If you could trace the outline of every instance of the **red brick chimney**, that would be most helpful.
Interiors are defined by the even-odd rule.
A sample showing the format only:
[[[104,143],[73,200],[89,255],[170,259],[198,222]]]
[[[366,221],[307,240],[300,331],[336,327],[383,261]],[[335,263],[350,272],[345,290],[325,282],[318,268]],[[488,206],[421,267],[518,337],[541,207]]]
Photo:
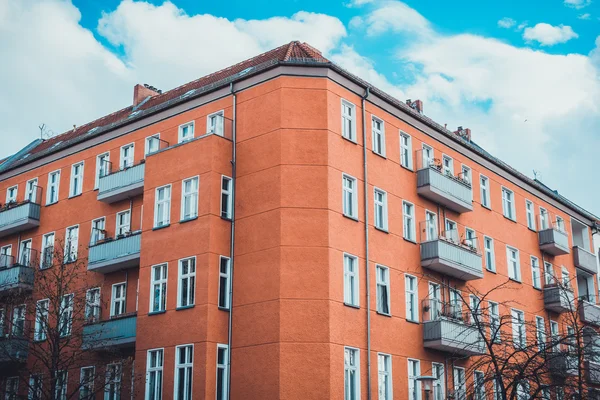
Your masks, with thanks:
[[[158,89],[157,89],[152,86],[146,84],[142,85],[138,84],[134,86],[133,105],[134,107],[138,105],[148,97],[151,96],[156,96],[162,92]]]
[[[468,128],[464,128],[464,130],[462,126],[459,126],[457,130],[453,133],[465,139],[470,142],[471,140],[471,130]]]
[[[421,100],[417,100],[413,101],[411,99],[407,99],[409,100],[406,100],[406,104],[410,107],[418,112],[418,113],[423,114],[423,103]]]

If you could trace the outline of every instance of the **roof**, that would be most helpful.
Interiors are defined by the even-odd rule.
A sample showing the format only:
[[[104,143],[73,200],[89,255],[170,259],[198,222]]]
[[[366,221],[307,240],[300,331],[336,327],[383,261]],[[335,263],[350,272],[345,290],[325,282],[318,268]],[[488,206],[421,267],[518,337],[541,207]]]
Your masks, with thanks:
[[[320,51],[305,43],[294,41],[286,44],[168,91],[148,98],[136,106],[129,106],[44,141],[35,141],[0,164],[0,173],[10,170],[88,139],[159,111],[229,84],[243,77],[253,75],[278,65],[309,65],[326,66],[354,81],[413,117],[473,151],[559,202],[585,216],[600,226],[600,218],[578,206],[541,183],[528,177],[492,155],[473,142],[466,140],[424,115],[413,109],[405,103],[376,88],[366,81],[335,64],[323,56]]]

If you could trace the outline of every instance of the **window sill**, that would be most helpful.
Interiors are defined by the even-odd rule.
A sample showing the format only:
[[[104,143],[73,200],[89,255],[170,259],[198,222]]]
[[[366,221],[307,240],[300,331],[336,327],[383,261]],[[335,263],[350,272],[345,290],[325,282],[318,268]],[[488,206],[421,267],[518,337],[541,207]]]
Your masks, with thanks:
[[[536,230],[532,228],[528,227],[529,230],[535,233],[538,233],[537,230]]]
[[[185,223],[193,221],[198,219],[198,216],[194,216],[196,217],[193,217],[182,219],[178,222],[182,223]]]
[[[405,319],[406,322],[413,324],[420,325],[420,322],[415,320]]]
[[[221,215],[220,219],[221,218],[223,220],[230,221],[230,222],[232,221],[231,217],[225,217]]]
[[[45,206],[46,207],[54,205],[58,203],[60,201],[56,201],[51,203],[46,203]]]
[[[403,236],[403,240],[405,241],[413,244],[415,245],[419,244],[417,242],[411,239],[405,238]]]
[[[378,311],[376,311],[377,314],[382,316],[390,318],[392,317],[391,313],[386,313]]]
[[[386,229],[380,228],[375,226],[374,228],[377,230],[387,234],[389,234],[389,231]]]
[[[194,305],[182,306],[177,307],[176,310],[176,311],[180,311],[194,308],[195,307],[195,303]]]
[[[489,206],[488,206],[481,204],[481,207],[490,211],[492,211],[492,208]]]
[[[517,223],[516,219],[513,219],[504,215],[503,215],[505,219],[506,219],[512,222]]]
[[[372,150],[372,153],[384,159],[387,159],[386,155],[384,154],[379,153],[374,150]]]
[[[166,310],[160,310],[162,311],[157,311],[149,312],[148,315],[149,316],[164,314],[166,313]]]
[[[152,230],[154,231],[166,228],[170,226],[170,223],[168,224],[156,227],[152,227],[154,228]]]
[[[342,137],[343,139],[356,145],[358,144],[357,141],[342,135]]]
[[[359,222],[358,218],[352,216],[346,215],[348,214],[343,214],[344,217],[348,219],[352,220],[356,222]]]
[[[225,312],[230,312],[230,308],[228,307],[226,307],[218,306],[218,309]]]
[[[80,193],[75,195],[71,195],[67,198],[69,199],[76,198],[82,196],[83,193]]]
[[[497,271],[495,270],[490,269],[486,268],[485,269],[486,271],[494,274],[497,274]]]
[[[411,167],[405,166],[401,164],[399,165],[404,169],[414,173],[414,169]]]
[[[542,287],[536,287],[532,285],[533,289],[534,289],[541,292],[543,291]]]
[[[517,283],[522,284],[522,281],[518,280],[514,278],[510,278],[509,276],[509,280]]]
[[[348,303],[344,302],[344,305],[351,308],[356,309],[360,309],[360,306],[359,305],[355,305]]]

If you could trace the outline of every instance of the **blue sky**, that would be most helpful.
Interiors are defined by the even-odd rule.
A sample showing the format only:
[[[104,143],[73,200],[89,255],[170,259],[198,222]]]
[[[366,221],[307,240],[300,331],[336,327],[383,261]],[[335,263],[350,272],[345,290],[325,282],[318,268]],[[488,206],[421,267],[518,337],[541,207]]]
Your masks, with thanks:
[[[49,134],[61,133],[130,104],[135,83],[148,83],[167,90],[293,40],[305,41],[322,50],[326,57],[400,99],[423,99],[426,115],[454,130],[458,126],[472,128],[474,140],[492,153],[531,177],[535,169],[546,184],[600,216],[597,155],[600,144],[600,0],[464,1],[459,2],[400,0],[271,1],[109,0],[0,0],[0,52],[4,57],[0,66],[3,88],[0,94],[1,141],[0,157],[13,153],[40,135],[38,127],[43,122]]]

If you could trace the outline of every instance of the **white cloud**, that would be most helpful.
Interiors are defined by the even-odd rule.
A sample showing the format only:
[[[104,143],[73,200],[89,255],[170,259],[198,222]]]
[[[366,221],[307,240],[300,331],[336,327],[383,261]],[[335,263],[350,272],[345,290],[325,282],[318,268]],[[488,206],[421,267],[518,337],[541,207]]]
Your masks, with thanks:
[[[564,0],[564,5],[565,5],[572,8],[579,9],[589,6],[592,2],[592,0]]]
[[[527,27],[528,23],[528,21],[525,21],[523,22],[517,26],[517,30],[520,31],[521,31]]]
[[[591,14],[589,13],[582,13],[584,14],[580,14],[577,18],[583,20],[590,20],[591,18]]]
[[[516,25],[516,21],[514,19],[507,17],[505,17],[500,20],[499,20],[497,24],[499,27],[507,29],[511,28]]]
[[[578,34],[574,32],[571,27],[562,25],[558,26],[553,26],[546,23],[537,23],[534,27],[526,28],[523,34],[523,38],[528,41],[537,41],[543,46],[551,46],[560,43],[564,43],[574,38],[578,38]]]
[[[389,31],[399,33],[412,33],[424,37],[430,36],[433,32],[430,22],[415,10],[402,2],[394,1],[388,1],[382,3],[367,15],[364,19],[367,26],[367,34],[371,36],[377,36]]]

